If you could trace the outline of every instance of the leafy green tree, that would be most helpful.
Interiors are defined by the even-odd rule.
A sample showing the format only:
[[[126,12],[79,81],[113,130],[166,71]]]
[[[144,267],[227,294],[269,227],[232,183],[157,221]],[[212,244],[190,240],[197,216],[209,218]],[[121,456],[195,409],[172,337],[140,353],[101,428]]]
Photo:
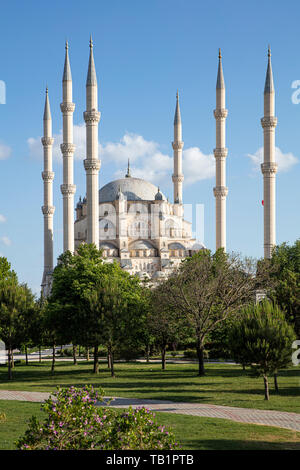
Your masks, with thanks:
[[[58,264],[53,273],[53,282],[51,294],[48,299],[47,314],[47,321],[48,329],[52,328],[51,335],[56,344],[64,344],[70,342],[88,347],[94,346],[94,371],[97,372],[98,368],[98,359],[97,350],[101,340],[95,332],[95,326],[92,322],[89,302],[87,300],[87,295],[96,285],[102,272],[103,262],[101,252],[93,245],[81,244],[74,255],[70,252],[66,252],[61,255],[58,260]],[[60,343],[57,342],[59,337]]]
[[[158,284],[152,293],[149,311],[147,318],[147,327],[150,333],[153,335],[161,353],[161,358],[162,370],[166,370],[166,356],[167,346],[172,343],[177,343],[186,337],[186,328],[182,319],[177,312],[173,310],[167,297],[165,294],[165,288],[164,284]]]
[[[15,275],[5,280],[0,281],[0,337],[5,343],[8,354],[8,379],[12,381],[13,355],[13,350],[22,344],[24,331],[23,326],[23,315],[26,308],[26,304],[27,300],[24,286],[20,286],[17,281]]]
[[[81,245],[73,256],[70,252],[64,253],[59,259],[58,266],[54,269],[52,291],[49,301],[49,324],[53,325],[57,336],[66,342],[94,348],[94,373],[98,372],[99,367],[98,360],[98,350],[100,345],[106,345],[109,354],[111,371],[114,376],[113,355],[122,337],[123,341],[130,336],[130,332],[134,329],[132,325],[137,323],[139,317],[136,313],[139,308],[139,303],[141,296],[141,288],[137,278],[132,277],[121,268],[118,263],[110,263],[104,262],[101,252],[93,245]]]
[[[243,259],[234,254],[228,256],[221,248],[214,254],[205,248],[182,262],[169,278],[162,285],[162,294],[165,298],[164,304],[169,306],[192,330],[195,339],[199,366],[198,372],[200,376],[205,374],[204,363],[204,348],[209,336],[216,327],[229,318],[237,314],[241,307],[251,303],[254,299],[256,290],[265,285],[266,274],[262,268],[256,276],[256,263],[250,259]]]
[[[115,377],[114,364],[114,354],[123,343],[128,341],[134,331],[139,328],[139,324],[141,324],[141,319],[139,314],[141,310],[141,297],[142,289],[138,278],[131,276],[121,268],[118,263],[105,263],[102,268],[103,273],[101,278],[99,278],[95,288],[86,291],[87,301],[90,305],[91,319],[94,326],[94,332],[99,336],[99,341],[107,347],[111,375]]]
[[[0,281],[11,279],[15,279],[17,282],[17,276],[15,272],[11,269],[11,265],[5,257],[0,257]]]
[[[279,306],[286,315],[287,320],[293,324],[298,338],[300,338],[300,238],[292,246],[285,243],[275,247],[273,251],[271,260],[266,260],[262,262],[269,267],[270,278],[274,286],[269,295]]]
[[[240,363],[245,363],[249,364],[256,375],[263,377],[264,381],[265,399],[269,401],[269,388],[268,377],[273,374],[277,374],[279,370],[287,367],[291,362],[291,346],[295,338],[295,333],[292,326],[286,321],[284,313],[276,305],[266,300],[258,304],[250,306],[242,310],[241,314],[232,325],[229,338],[229,342],[235,360]]]
[[[47,335],[46,324],[45,325],[46,317],[46,311],[47,301],[42,295],[35,303],[35,310],[33,318],[31,324],[30,334],[32,345],[38,347],[39,353],[39,362],[43,361],[42,360],[41,353],[42,346],[49,345],[49,339]]]
[[[20,346],[25,349],[26,365],[28,365],[28,347],[32,346],[34,345],[33,340],[32,330],[35,320],[37,308],[36,300],[34,295],[29,287],[25,283],[20,287],[22,287],[24,295],[24,300],[23,307],[21,312],[20,325],[20,329],[22,330],[21,337],[22,337]]]

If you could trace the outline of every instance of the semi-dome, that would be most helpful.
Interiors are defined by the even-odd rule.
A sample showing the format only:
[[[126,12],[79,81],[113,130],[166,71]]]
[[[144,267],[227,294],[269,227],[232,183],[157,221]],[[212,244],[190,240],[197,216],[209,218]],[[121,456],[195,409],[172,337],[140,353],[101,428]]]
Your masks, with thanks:
[[[154,201],[157,193],[157,187],[149,182],[139,178],[128,177],[113,181],[107,184],[100,189],[99,194],[99,203],[112,202],[116,200],[118,195],[119,191],[123,193],[126,197],[128,201]],[[161,192],[162,200],[166,200],[166,198]]]
[[[144,240],[140,239],[135,241],[130,245],[130,249],[136,249],[134,250],[141,249],[153,249],[154,247],[148,240]]]

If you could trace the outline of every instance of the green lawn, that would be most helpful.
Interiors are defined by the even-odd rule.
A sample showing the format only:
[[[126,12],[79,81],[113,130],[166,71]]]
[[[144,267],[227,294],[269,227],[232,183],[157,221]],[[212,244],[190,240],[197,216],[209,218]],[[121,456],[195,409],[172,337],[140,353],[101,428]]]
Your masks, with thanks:
[[[80,362],[77,366],[64,362],[57,363],[54,377],[50,371],[50,361],[28,365],[17,365],[14,370],[14,378],[12,382],[7,381],[7,367],[0,366],[0,390],[53,391],[57,385],[64,386],[72,385],[79,386],[86,384],[92,384],[97,387],[102,386],[108,396],[132,397],[148,399],[159,399],[200,403],[207,403],[231,406],[300,412],[300,367],[293,367],[279,373],[279,394],[275,394],[272,379],[270,381],[270,401],[266,403],[264,399],[262,378],[251,378],[249,371],[243,372],[241,367],[227,364],[214,364],[206,366],[207,374],[203,377],[197,377],[197,364],[173,364],[167,365],[167,371],[162,371],[159,364],[123,363],[116,363],[116,378],[111,378],[106,365],[101,363],[100,372],[96,377],[92,372],[92,363]]]
[[[288,450],[300,450],[300,433],[290,431],[278,428],[237,423],[222,419],[204,418],[164,413],[157,413],[156,416],[158,422],[172,427],[176,437],[183,449],[190,450]],[[0,424],[0,450],[9,449],[15,449],[15,442],[24,432],[27,427],[27,422],[32,415],[36,415],[41,421],[45,415],[40,409],[40,404],[35,403],[0,400],[0,413],[4,412],[6,415],[6,422]]]
[[[279,394],[275,394],[272,378],[270,382],[270,401],[266,403],[264,399],[262,378],[252,378],[249,371],[244,372],[241,367],[227,364],[217,364],[207,365],[207,372],[205,377],[197,377],[197,364],[169,364],[166,371],[162,371],[159,364],[123,363],[116,363],[116,377],[112,379],[106,365],[102,364],[100,368],[100,372],[96,377],[92,372],[92,363],[81,362],[76,366],[66,362],[58,362],[53,377],[50,371],[50,362],[29,364],[29,366],[17,365],[14,371],[14,378],[12,382],[7,381],[7,367],[0,367],[0,389],[9,390],[53,391],[57,385],[64,386],[72,385],[79,386],[87,384],[92,384],[97,387],[102,386],[108,396],[113,396],[158,399],[199,403],[205,403],[252,408],[300,412],[300,367],[294,367],[279,373]]]

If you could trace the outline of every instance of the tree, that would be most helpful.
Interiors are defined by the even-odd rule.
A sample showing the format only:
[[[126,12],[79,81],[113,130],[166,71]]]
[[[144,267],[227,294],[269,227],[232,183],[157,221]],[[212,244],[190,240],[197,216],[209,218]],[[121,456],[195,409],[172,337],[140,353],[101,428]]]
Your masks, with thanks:
[[[49,338],[47,337],[46,324],[45,326],[46,311],[47,301],[42,295],[35,303],[35,309],[34,316],[31,323],[31,329],[30,333],[31,339],[33,345],[38,347],[39,351],[39,363],[42,360],[41,355],[41,346],[49,344]]]
[[[58,264],[54,270],[53,275],[53,282],[51,294],[48,300],[47,315],[48,321],[48,325],[52,327],[52,336],[55,334],[60,340],[61,344],[72,341],[73,344],[80,344],[87,347],[94,346],[94,372],[98,372],[98,360],[97,349],[101,339],[95,333],[95,326],[91,320],[91,314],[89,302],[87,300],[87,293],[94,289],[102,272],[103,262],[101,251],[97,250],[95,245],[89,245],[83,244],[78,247],[76,254],[67,251],[60,256],[58,260]]]
[[[20,346],[25,348],[26,365],[28,365],[28,346],[33,346],[33,327],[37,310],[37,306],[34,294],[32,292],[29,287],[25,284],[23,284],[22,287],[24,295],[24,300],[19,323],[20,323],[19,327],[22,331],[22,337]]]
[[[290,246],[286,243],[276,246],[273,251],[271,260],[264,260],[262,263],[268,267],[271,281],[273,286],[269,294],[270,298],[278,304],[280,308],[286,315],[287,320],[293,324],[298,337],[300,337],[300,239]]]
[[[138,330],[142,320],[140,315],[142,302],[141,299],[142,289],[138,278],[131,276],[121,268],[118,263],[107,263],[103,265],[102,275],[98,280],[96,286],[92,289],[86,291],[86,299],[90,306],[89,310],[91,313],[91,321],[94,326],[93,330],[101,343],[106,345],[107,349],[112,378],[115,376],[114,365],[114,354],[120,346],[134,336],[134,332]]]
[[[101,344],[107,345],[112,375],[114,375],[113,356],[116,348],[120,342],[130,335],[134,324],[139,317],[137,313],[141,296],[141,289],[138,279],[130,275],[121,268],[118,263],[108,263],[103,260],[101,252],[92,244],[90,245],[80,245],[75,255],[67,252],[60,256],[58,266],[54,269],[52,291],[49,301],[49,308],[51,324],[55,326],[56,335],[75,344],[94,348],[94,373],[98,372],[98,349]]]
[[[237,313],[241,307],[247,305],[253,301],[257,288],[265,286],[265,273],[263,269],[256,276],[256,263],[250,259],[242,259],[236,254],[228,255],[220,248],[214,255],[209,250],[204,249],[183,261],[167,280],[162,285],[161,295],[164,299],[164,304],[169,306],[192,329],[195,339],[199,366],[198,375],[205,375],[204,362],[204,347],[211,332],[220,324]]]
[[[258,304],[250,306],[242,310],[241,314],[233,324],[230,332],[229,341],[234,359],[238,362],[243,361],[250,365],[257,376],[262,376],[264,380],[265,399],[269,401],[269,389],[268,376],[272,374],[276,374],[279,370],[287,367],[291,362],[291,346],[295,338],[295,333],[292,326],[286,321],[284,313],[277,306],[266,300]]]
[[[20,286],[17,281],[15,275],[4,280],[0,281],[0,337],[5,343],[8,354],[8,379],[12,380],[12,374],[13,360],[12,358],[13,350],[22,344],[24,331],[23,326],[23,314],[26,308],[26,304],[27,300],[24,286]]]
[[[162,370],[166,370],[166,353],[168,344],[177,342],[183,338],[186,329],[180,317],[172,308],[165,294],[165,288],[164,284],[158,284],[151,294],[151,299],[150,306],[147,318],[147,329],[153,336],[157,345],[158,345],[161,352],[161,358]]]
[[[17,277],[15,272],[11,269],[11,265],[8,261],[7,258],[3,257],[0,256],[0,281],[11,279],[13,279],[17,280]]]

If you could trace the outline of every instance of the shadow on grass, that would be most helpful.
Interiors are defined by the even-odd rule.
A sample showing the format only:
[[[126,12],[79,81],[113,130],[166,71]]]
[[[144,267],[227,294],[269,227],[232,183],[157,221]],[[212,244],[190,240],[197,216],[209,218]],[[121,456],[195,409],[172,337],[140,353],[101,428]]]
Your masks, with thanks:
[[[192,439],[188,439],[181,443],[183,448],[187,450],[300,450],[300,443],[294,442],[278,442],[258,441],[254,440],[249,441],[245,440],[237,440],[215,439],[208,439],[202,440]]]

